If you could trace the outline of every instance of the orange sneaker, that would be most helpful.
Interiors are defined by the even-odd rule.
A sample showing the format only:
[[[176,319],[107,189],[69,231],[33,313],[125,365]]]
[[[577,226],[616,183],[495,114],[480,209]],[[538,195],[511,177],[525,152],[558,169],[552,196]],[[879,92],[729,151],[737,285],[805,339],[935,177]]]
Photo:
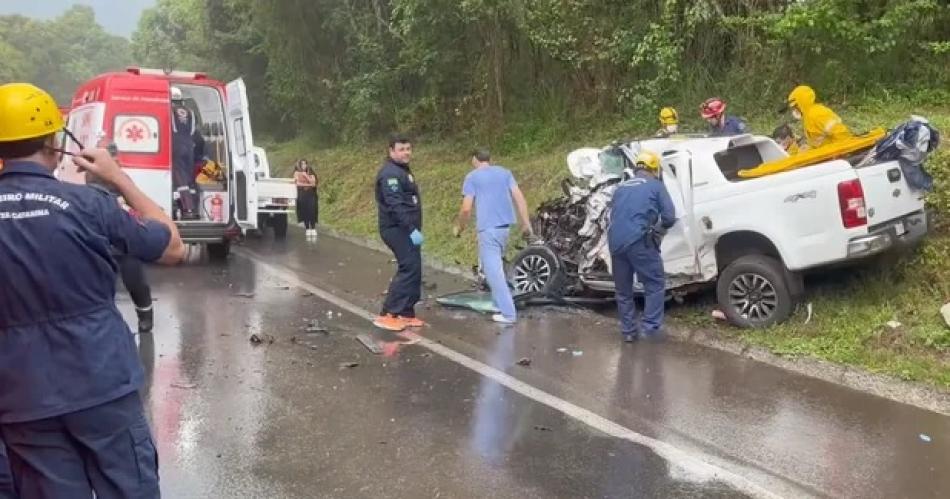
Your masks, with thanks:
[[[406,328],[405,322],[396,316],[386,315],[380,315],[372,323],[377,327],[385,330],[397,332],[402,331]]]
[[[427,325],[427,323],[417,317],[406,317],[398,316],[398,319],[404,323],[406,327],[419,328],[423,327]]]

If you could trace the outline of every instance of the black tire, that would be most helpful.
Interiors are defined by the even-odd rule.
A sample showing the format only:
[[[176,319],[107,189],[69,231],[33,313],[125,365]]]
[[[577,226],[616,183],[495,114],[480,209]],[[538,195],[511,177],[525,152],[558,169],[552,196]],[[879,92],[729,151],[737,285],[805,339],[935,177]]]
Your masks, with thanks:
[[[559,298],[563,296],[566,279],[564,268],[559,258],[549,248],[541,246],[531,246],[519,252],[512,261],[509,267],[509,280],[516,293],[539,293],[547,296]]]
[[[207,249],[209,257],[212,260],[219,261],[226,260],[230,252],[230,248],[231,246],[230,241],[224,241],[220,243],[212,243],[207,245]]]
[[[765,328],[784,321],[793,313],[795,302],[786,279],[787,272],[783,264],[773,258],[762,255],[749,255],[738,258],[727,266],[721,273],[717,282],[717,302],[731,324],[744,328]]]
[[[281,215],[272,215],[270,223],[274,231],[275,239],[282,240],[286,238],[288,230],[288,218],[286,214]]]

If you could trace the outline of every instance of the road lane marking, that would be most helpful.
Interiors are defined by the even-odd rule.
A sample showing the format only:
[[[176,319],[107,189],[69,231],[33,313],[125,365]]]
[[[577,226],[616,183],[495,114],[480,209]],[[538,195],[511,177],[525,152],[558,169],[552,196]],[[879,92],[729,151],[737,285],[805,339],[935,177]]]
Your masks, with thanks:
[[[521,395],[564,414],[604,434],[647,447],[673,465],[677,466],[691,478],[698,481],[719,480],[752,497],[773,499],[782,497],[751,480],[711,462],[710,456],[684,450],[673,445],[642,434],[603,417],[593,412],[526,383],[502,371],[436,342],[421,336],[418,345],[500,384]],[[370,322],[375,318],[375,314],[330,292],[301,279],[295,272],[285,267],[264,261],[256,252],[242,248],[235,251],[251,260],[271,274],[284,280],[288,283],[311,293],[319,298]]]

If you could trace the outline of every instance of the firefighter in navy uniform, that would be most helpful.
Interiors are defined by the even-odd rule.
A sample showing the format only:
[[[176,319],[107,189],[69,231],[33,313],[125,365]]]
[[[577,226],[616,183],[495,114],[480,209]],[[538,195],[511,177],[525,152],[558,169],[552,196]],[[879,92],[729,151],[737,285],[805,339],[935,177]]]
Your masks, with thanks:
[[[77,166],[110,184],[141,217],[137,219],[121,209],[114,197],[92,187],[60,182],[52,174],[63,153],[64,120],[51,96],[33,85],[17,83],[0,86],[0,156],[5,164],[0,174],[0,283],[0,339],[0,434],[5,444],[17,494],[22,499],[97,498],[159,498],[157,455],[139,394],[144,378],[133,336],[115,304],[116,268],[112,247],[145,261],[173,264],[184,258],[184,246],[171,219],[134,184],[104,149],[85,149],[73,159]]]
[[[633,175],[618,186],[611,200],[610,224],[608,230],[608,241],[616,290],[616,300],[621,323],[621,332],[625,342],[632,342],[640,335],[649,338],[661,338],[663,321],[665,296],[665,276],[660,250],[660,235],[675,224],[675,209],[666,188],[658,178],[661,159],[654,153],[644,150],[637,157]],[[633,287],[634,274],[644,289],[644,309],[641,320],[637,321]]]
[[[396,274],[392,280],[380,315],[373,323],[378,327],[392,331],[401,331],[408,327],[420,327],[425,324],[415,315],[415,306],[421,297],[422,273],[421,246],[423,242],[422,227],[422,209],[419,189],[409,167],[412,151],[411,141],[406,136],[394,135],[389,140],[388,157],[380,169],[376,179],[375,190],[380,234],[384,242],[394,254],[398,265]]]

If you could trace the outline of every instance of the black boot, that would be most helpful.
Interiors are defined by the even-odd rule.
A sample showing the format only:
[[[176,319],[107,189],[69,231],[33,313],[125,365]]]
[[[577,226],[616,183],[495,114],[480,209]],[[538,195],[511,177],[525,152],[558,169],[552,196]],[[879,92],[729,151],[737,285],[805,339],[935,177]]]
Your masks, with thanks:
[[[141,333],[150,333],[153,328],[153,310],[151,306],[146,309],[142,309],[136,308],[136,311],[138,319],[138,331]]]

